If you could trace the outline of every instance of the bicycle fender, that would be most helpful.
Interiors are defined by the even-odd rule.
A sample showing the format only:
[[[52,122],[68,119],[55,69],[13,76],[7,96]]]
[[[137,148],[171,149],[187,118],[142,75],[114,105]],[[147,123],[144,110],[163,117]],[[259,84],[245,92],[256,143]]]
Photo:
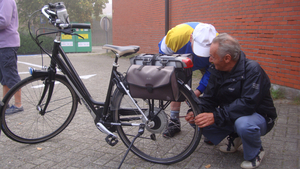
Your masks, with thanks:
[[[200,105],[200,101],[198,97],[196,96],[194,92],[190,87],[187,83],[186,85],[182,80],[177,80],[177,81],[179,85],[179,87],[182,87],[188,90],[190,93],[193,99],[197,104],[198,105]]]
[[[197,104],[198,105],[200,105],[201,104],[199,99],[195,94],[193,90],[187,85],[189,84],[185,84],[184,87],[188,89],[191,94],[191,95],[193,99]]]

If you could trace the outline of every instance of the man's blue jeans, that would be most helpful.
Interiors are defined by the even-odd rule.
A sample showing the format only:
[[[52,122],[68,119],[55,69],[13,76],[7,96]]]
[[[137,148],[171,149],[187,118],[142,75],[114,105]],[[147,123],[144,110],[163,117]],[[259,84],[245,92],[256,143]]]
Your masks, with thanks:
[[[216,145],[217,145],[227,136],[233,132],[236,132],[242,140],[243,145],[244,157],[245,160],[250,160],[254,158],[259,152],[262,145],[261,146],[261,141],[260,137],[266,134],[267,128],[267,126],[266,121],[264,117],[257,113],[248,116],[244,116],[239,118],[235,121],[234,126],[229,126],[219,127],[215,125],[216,124],[203,128],[203,135]]]

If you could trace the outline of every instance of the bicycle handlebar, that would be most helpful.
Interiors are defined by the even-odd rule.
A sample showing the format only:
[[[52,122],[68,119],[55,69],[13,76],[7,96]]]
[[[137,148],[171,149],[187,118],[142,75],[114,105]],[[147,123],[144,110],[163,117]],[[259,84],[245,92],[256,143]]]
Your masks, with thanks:
[[[56,8],[54,4],[48,4],[50,5],[45,5],[41,10],[41,11],[44,16],[48,18],[49,22],[55,26],[60,28],[61,29],[72,28],[85,29],[89,29],[91,28],[91,24],[83,23],[61,23],[61,22],[60,18],[57,18],[57,12],[56,12],[50,9]]]
[[[50,6],[46,5],[41,9],[42,14],[50,20],[51,19],[49,14],[48,16],[48,13],[45,11],[47,10],[49,11],[47,12],[51,11],[47,9],[49,9],[49,7]],[[54,12],[54,14],[55,14],[55,13]]]
[[[91,28],[91,24],[83,23],[72,23],[74,24],[69,24],[71,28],[86,29],[90,29]]]

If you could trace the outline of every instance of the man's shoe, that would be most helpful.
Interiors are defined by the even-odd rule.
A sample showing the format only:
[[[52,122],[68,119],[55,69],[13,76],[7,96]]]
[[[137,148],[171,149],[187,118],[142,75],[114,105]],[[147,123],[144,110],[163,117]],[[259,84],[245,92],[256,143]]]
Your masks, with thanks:
[[[228,144],[226,145],[220,146],[219,150],[222,152],[227,153],[232,153],[236,151],[237,151],[237,150],[240,146],[242,143],[242,142],[241,138],[236,135],[238,134],[234,135],[236,136],[230,135],[227,137],[228,141]]]
[[[23,106],[22,106],[19,108],[14,105],[10,106],[12,107],[7,108],[5,114],[8,115],[23,111],[24,111]]]
[[[164,131],[163,136],[163,137],[168,138],[173,137],[175,134],[180,132],[181,130],[180,126],[180,122],[179,119],[170,119],[170,123],[168,125],[167,129]]]
[[[259,166],[265,154],[265,152],[263,148],[261,146],[261,149],[257,156],[253,159],[249,161],[245,161],[241,163],[241,167],[247,169],[255,168]]]

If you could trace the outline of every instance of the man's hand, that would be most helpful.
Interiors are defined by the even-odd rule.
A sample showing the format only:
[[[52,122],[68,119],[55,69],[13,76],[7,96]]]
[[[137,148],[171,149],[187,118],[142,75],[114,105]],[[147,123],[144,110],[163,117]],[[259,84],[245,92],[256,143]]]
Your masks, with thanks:
[[[209,113],[207,112],[203,112],[205,113],[201,113],[195,117],[195,123],[198,127],[203,128],[208,126],[214,124],[214,122],[215,122],[213,113],[209,112]]]
[[[194,93],[198,98],[202,93],[198,90],[195,90]]]
[[[188,112],[185,118],[185,120],[191,124],[192,124],[196,123],[194,121],[194,115],[192,111]]]

